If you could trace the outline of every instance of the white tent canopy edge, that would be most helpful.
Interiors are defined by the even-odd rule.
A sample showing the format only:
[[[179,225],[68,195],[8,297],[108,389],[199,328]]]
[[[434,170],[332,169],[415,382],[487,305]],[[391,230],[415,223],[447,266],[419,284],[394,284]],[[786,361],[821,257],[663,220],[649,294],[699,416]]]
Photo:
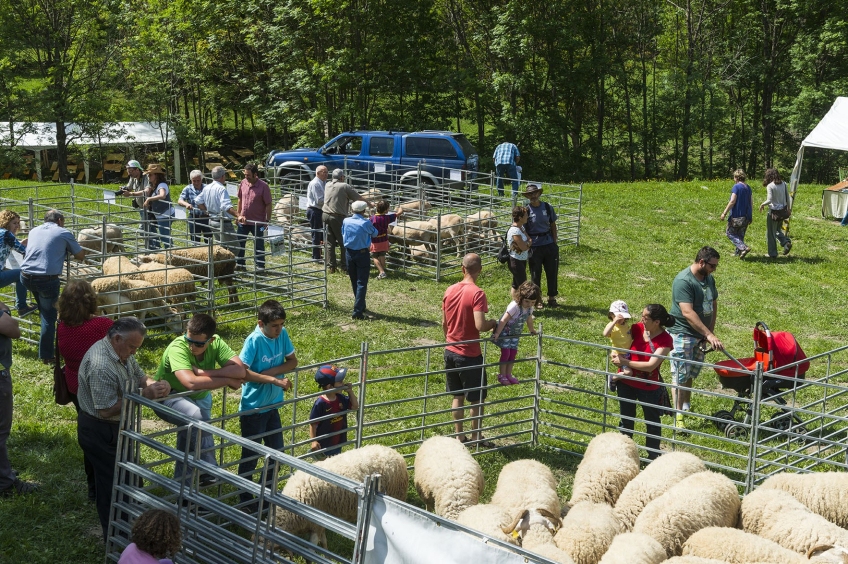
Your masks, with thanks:
[[[827,113],[805,139],[802,141],[790,179],[790,192],[793,199],[799,182],[804,151],[804,147],[822,148],[848,151],[848,130],[845,126],[848,122],[848,97],[837,97],[830,109]]]

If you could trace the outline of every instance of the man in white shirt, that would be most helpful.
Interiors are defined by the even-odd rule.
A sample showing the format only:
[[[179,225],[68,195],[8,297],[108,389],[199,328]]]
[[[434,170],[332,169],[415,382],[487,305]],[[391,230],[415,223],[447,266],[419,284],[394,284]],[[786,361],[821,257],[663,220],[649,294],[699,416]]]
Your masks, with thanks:
[[[306,213],[312,232],[312,258],[317,262],[322,260],[321,251],[323,244],[323,212],[325,184],[328,176],[328,170],[326,166],[321,165],[316,168],[315,177],[308,185],[306,197],[307,201],[307,209]]]
[[[222,182],[227,170],[222,166],[217,166],[212,171],[213,182],[197,195],[195,203],[199,209],[207,212],[210,217],[209,222],[213,235],[218,243],[235,254],[238,252],[238,242],[232,220],[237,218],[237,212],[234,208],[226,187]]]

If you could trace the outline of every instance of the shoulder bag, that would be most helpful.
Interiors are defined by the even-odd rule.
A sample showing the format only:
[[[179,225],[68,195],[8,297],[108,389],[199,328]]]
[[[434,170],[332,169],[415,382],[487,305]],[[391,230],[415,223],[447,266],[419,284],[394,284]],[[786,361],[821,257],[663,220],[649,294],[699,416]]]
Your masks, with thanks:
[[[783,208],[777,209],[772,209],[770,213],[772,221],[779,222],[789,219],[791,217],[790,198],[788,188],[784,182],[785,196],[786,203]]]
[[[510,258],[509,247],[507,243],[505,238],[503,238],[503,244],[497,255],[497,259],[499,263],[504,264],[508,263]]]
[[[53,393],[56,404],[61,405],[66,405],[72,402],[71,398],[71,394],[68,389],[63,367],[62,368],[58,344],[58,331],[55,341],[55,355],[53,371]]]

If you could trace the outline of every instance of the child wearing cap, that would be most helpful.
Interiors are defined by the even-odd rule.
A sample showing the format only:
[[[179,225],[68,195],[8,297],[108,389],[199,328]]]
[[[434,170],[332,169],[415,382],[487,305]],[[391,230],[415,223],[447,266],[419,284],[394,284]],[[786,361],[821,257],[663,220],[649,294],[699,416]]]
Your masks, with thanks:
[[[310,413],[310,425],[311,451],[325,449],[323,454],[327,456],[333,456],[341,453],[341,446],[335,446],[347,442],[347,416],[345,412],[352,409],[358,409],[359,404],[351,385],[343,382],[348,369],[329,365],[323,365],[316,370],[315,381],[325,393],[317,398]],[[341,392],[342,389],[347,390],[349,396]]]
[[[623,300],[615,300],[610,306],[608,313],[609,322],[606,326],[603,332],[603,336],[610,338],[612,346],[623,349],[629,349],[633,341],[631,333],[631,324],[626,321],[631,318],[628,306]],[[608,375],[608,386],[610,391],[616,391],[616,382],[619,377],[612,375]],[[616,351],[611,351],[610,357],[615,358],[620,355],[624,358],[630,358],[629,353],[620,353]],[[619,370],[619,373],[628,376],[632,375],[632,371],[629,367],[625,367]]]
[[[284,445],[279,407],[284,400],[284,392],[292,389],[292,382],[283,375],[295,369],[298,364],[293,344],[285,328],[286,313],[282,305],[276,300],[267,300],[259,307],[257,326],[244,342],[239,357],[247,368],[245,381],[242,385],[240,404],[240,424],[242,436],[264,444],[270,448],[281,450]],[[238,467],[239,475],[250,479],[257,465],[257,453],[243,446]],[[252,495],[243,491],[240,495],[241,501],[251,501]]]

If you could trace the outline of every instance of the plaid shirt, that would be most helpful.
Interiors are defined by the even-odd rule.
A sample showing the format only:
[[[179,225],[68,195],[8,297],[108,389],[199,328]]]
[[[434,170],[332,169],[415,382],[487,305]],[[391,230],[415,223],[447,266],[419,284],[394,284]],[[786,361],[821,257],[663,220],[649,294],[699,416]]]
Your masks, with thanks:
[[[207,215],[206,213],[196,208],[196,198],[207,185],[202,184],[200,191],[196,189],[193,184],[188,184],[182,191],[178,199],[189,203],[193,209],[188,213],[192,217],[201,217]]]
[[[121,399],[125,391],[133,391],[146,386],[147,377],[133,356],[129,357],[126,363],[120,361],[108,337],[105,337],[93,345],[85,355],[79,367],[79,387],[77,395],[81,410],[98,419],[103,419],[98,411],[110,408]],[[107,420],[120,421],[120,413]]]
[[[504,142],[496,147],[493,157],[495,165],[506,164],[515,164],[515,158],[521,155],[516,145],[508,142]]]

